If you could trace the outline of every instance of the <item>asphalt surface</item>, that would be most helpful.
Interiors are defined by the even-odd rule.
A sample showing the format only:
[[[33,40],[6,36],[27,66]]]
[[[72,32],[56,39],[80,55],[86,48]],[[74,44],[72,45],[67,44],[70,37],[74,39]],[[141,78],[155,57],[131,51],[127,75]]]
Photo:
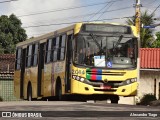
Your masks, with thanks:
[[[25,101],[17,101],[15,102],[0,102],[0,116],[2,116],[2,112],[4,112],[2,117],[0,117],[0,120],[6,120],[4,119],[14,120],[21,119],[25,120],[32,119],[40,119],[53,120],[51,119],[58,120],[73,120],[71,119],[80,120],[118,120],[116,119],[123,120],[159,120],[160,118],[160,105],[159,107],[145,106],[127,105],[121,104],[111,104],[103,102],[93,103],[95,102],[83,102],[63,101],[31,101],[33,102]],[[10,112],[7,114],[11,114],[11,117],[6,117],[6,113],[6,112]]]

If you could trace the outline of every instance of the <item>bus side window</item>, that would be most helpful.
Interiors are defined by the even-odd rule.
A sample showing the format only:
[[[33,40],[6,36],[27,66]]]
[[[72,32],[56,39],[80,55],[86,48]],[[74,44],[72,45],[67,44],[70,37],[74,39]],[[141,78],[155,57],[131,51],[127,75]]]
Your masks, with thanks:
[[[56,38],[52,38],[52,48],[51,57],[51,61],[55,61],[54,58],[54,56],[56,48]]]
[[[26,55],[27,59],[26,59],[27,61],[26,64],[27,62],[26,66],[29,67],[31,66],[32,54],[32,45],[29,45],[27,48],[27,57]]]
[[[15,69],[18,70],[20,69],[21,61],[21,53],[22,49],[18,48],[20,49],[17,49],[16,54],[16,60]]]
[[[56,38],[55,42],[56,40],[55,45],[53,55],[53,60],[54,62],[58,60],[57,58],[58,54],[59,42],[59,37],[56,37]]]
[[[60,60],[61,46],[62,40],[62,36],[60,36],[59,39],[59,44],[57,52],[58,52],[57,55],[57,60]],[[57,41],[56,40],[56,42],[57,42]]]
[[[52,39],[50,39],[47,41],[46,52],[46,58],[45,62],[48,63],[51,61],[51,51],[52,43]]]
[[[35,48],[35,44],[33,44],[32,47],[32,55],[31,62],[31,66],[33,66],[34,56]]]
[[[32,63],[34,63],[31,65],[36,66],[37,64],[38,52],[38,47],[39,47],[38,43],[34,45],[33,54],[33,59]]]
[[[61,43],[60,50],[60,60],[64,60],[65,52],[66,39],[66,35],[62,35]]]

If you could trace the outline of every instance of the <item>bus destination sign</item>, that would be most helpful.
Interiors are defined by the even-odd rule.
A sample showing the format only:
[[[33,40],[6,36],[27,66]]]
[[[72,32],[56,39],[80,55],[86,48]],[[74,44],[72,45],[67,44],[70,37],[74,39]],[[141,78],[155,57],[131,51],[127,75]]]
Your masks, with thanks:
[[[131,28],[127,26],[114,25],[108,24],[85,24],[83,27],[83,31],[88,32],[99,32],[114,33],[129,34],[131,34]]]

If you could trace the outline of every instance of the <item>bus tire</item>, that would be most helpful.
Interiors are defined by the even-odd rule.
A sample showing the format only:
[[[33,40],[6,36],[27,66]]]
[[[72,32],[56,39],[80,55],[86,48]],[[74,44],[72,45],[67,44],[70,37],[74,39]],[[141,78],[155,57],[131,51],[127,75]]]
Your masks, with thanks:
[[[62,89],[61,82],[59,80],[56,86],[56,96],[59,101],[62,101],[63,96],[62,95]]]
[[[114,96],[110,98],[111,102],[111,103],[118,104],[119,98],[119,96]]]
[[[28,101],[32,101],[32,88],[30,84],[27,90],[27,99]]]

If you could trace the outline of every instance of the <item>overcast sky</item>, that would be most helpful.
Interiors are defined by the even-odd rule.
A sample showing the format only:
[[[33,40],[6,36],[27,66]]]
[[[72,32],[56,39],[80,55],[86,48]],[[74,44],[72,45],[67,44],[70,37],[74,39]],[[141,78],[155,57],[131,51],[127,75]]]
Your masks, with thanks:
[[[114,22],[123,23],[124,25],[126,18],[123,17],[127,17],[132,16],[135,14],[135,8],[132,6],[134,5],[136,0],[17,0],[17,1],[1,3],[3,1],[9,1],[7,0],[0,0],[0,15],[9,15],[13,13],[20,19],[21,19],[23,25],[22,26],[26,29],[28,37],[34,36],[38,36],[45,33],[50,32],[62,27],[70,25],[70,23],[76,22],[87,21],[100,20],[108,22]],[[147,9],[149,13],[152,13],[160,4],[160,0],[141,0],[141,3],[143,7],[140,9],[143,11]],[[155,15],[155,17],[160,17],[160,7],[156,10]],[[34,26],[39,26],[41,25],[47,25],[49,26],[33,27]],[[160,20],[155,22],[160,23]],[[119,19],[114,19],[114,18],[118,18]],[[158,29],[159,31],[159,27],[157,27]],[[107,11],[109,12],[104,12]],[[57,24],[59,25],[54,25]]]

